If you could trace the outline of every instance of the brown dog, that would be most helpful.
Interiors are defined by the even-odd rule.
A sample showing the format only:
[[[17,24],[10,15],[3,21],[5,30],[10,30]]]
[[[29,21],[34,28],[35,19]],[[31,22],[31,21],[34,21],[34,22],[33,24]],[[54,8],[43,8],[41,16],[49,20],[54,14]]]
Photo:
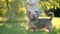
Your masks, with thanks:
[[[47,13],[52,17],[48,19],[49,18],[44,18],[38,19],[38,22],[36,24],[36,17],[37,17],[35,12],[34,11],[30,11],[29,13],[28,11],[28,18],[29,20],[28,25],[29,29],[27,30],[33,29],[35,31],[37,29],[45,28],[46,30],[44,31],[51,32],[52,30],[52,22],[51,22],[54,15],[52,12]]]

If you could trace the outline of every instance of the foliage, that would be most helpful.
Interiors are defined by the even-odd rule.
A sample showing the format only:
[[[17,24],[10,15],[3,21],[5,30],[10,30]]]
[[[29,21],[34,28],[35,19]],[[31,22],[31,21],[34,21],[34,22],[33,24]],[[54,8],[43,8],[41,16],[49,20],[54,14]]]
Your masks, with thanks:
[[[40,4],[40,8],[44,10],[50,10],[48,9],[52,8],[56,9],[57,7],[60,8],[60,0],[41,0]]]

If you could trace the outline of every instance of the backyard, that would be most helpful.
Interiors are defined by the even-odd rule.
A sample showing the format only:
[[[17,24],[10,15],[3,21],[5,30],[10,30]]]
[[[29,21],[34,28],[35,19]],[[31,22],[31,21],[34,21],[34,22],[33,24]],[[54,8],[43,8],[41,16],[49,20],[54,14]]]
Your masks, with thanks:
[[[2,23],[4,22],[0,22],[0,34],[60,34],[60,18],[54,17],[52,21],[53,27],[53,31],[48,33],[43,30],[41,30],[41,29],[35,32],[28,31],[27,33],[27,21],[24,20],[20,21],[9,21]],[[1,17],[0,19],[2,19]]]

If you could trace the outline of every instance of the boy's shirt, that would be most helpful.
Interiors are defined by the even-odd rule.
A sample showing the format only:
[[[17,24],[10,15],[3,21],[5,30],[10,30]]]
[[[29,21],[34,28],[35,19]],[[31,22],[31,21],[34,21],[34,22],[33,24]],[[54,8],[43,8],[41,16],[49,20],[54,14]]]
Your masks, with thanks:
[[[30,3],[26,5],[28,6],[26,7],[28,11],[34,10],[32,11],[39,11],[38,4],[39,4],[39,0],[26,0],[26,3]],[[29,5],[30,4],[32,5]]]

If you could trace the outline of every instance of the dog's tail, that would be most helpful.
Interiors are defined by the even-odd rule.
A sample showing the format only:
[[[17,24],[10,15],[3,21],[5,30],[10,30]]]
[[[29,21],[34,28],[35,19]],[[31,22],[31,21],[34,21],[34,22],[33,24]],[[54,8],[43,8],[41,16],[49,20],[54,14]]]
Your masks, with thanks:
[[[50,18],[50,20],[52,20],[54,16],[54,13],[52,12],[47,13],[49,14]]]

